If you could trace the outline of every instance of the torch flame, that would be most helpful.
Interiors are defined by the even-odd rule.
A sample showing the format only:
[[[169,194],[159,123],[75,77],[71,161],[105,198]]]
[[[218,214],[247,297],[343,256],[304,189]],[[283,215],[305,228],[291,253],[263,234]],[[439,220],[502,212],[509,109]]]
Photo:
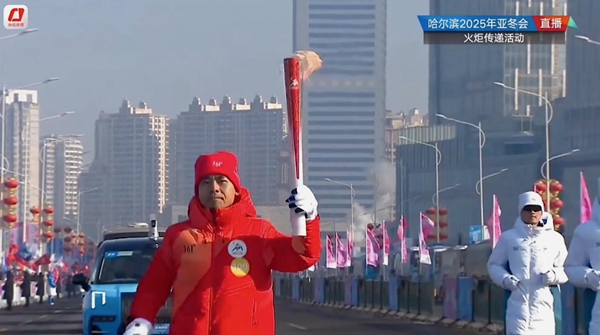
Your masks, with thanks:
[[[311,75],[322,67],[323,63],[320,57],[317,53],[313,51],[306,50],[304,51],[297,51],[295,56],[301,61],[301,70],[302,80],[304,81],[308,80]]]

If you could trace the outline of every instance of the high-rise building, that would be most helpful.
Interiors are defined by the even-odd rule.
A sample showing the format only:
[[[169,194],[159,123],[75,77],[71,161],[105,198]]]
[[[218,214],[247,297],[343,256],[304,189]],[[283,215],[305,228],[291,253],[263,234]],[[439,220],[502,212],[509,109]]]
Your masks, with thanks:
[[[49,135],[43,137],[40,143],[40,149],[42,166],[40,179],[41,181],[41,195],[42,203],[54,206],[55,212],[54,219],[56,224],[61,226],[66,225],[72,225],[72,221],[76,221],[79,209],[78,201],[78,197],[80,190],[78,181],[83,167],[83,146],[78,135]]]
[[[12,90],[6,97],[6,111],[4,145],[6,159],[4,165],[8,175],[19,180],[20,184],[17,195],[19,201],[17,214],[19,222],[25,217],[30,218],[29,209],[34,206],[39,206],[39,188],[40,166],[39,151],[40,129],[40,115],[38,101],[38,92],[34,90]]]
[[[81,196],[80,223],[85,226],[108,226],[138,222],[147,222],[151,214],[160,214],[168,199],[168,147],[169,143],[168,120],[166,116],[157,115],[142,101],[137,108],[124,99],[118,113],[101,113],[95,124],[95,156],[89,170],[81,175]],[[95,233],[96,229],[89,227],[90,232]]]
[[[384,155],[385,108],[386,92],[386,44],[387,0],[295,0],[293,6],[293,50],[312,50],[319,54],[323,61],[323,67],[303,86],[303,137],[305,180],[318,197],[321,216],[327,220],[335,220],[349,216],[350,208],[348,187],[334,185],[326,179],[353,186],[356,201],[366,207],[373,207],[375,200],[374,183],[368,172]]]
[[[499,82],[511,87],[541,95],[547,94],[549,100],[565,96],[566,67],[566,50],[564,44],[499,44],[482,47],[475,45],[430,45],[429,70],[429,106],[430,124],[439,124],[442,120],[435,115],[442,114],[469,122],[475,122],[498,119],[504,116],[514,116],[519,119],[529,119],[532,115],[533,109],[544,104],[543,99],[537,96],[520,93],[495,85],[494,82]],[[566,15],[566,0],[504,0],[490,1],[468,0],[459,1],[447,0],[430,0],[430,15]]]
[[[256,206],[269,206],[281,204],[283,200],[279,193],[282,177],[282,169],[281,159],[285,124],[282,106],[274,96],[266,103],[258,94],[251,103],[241,98],[238,103],[233,103],[227,95],[220,104],[213,98],[204,106],[196,96],[193,100],[188,110],[179,114],[171,129],[173,133],[175,153],[170,161],[175,181],[171,188],[172,202],[186,205],[194,194],[194,164],[199,155],[222,151],[234,152],[239,158],[239,171],[242,183],[251,193]]]

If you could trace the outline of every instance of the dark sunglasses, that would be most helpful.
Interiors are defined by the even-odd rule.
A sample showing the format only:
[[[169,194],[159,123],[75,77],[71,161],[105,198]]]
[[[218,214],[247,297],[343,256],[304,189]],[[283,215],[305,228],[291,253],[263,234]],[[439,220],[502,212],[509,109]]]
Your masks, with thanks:
[[[529,212],[541,212],[542,210],[541,206],[535,205],[528,205],[524,207],[523,207],[522,211]]]

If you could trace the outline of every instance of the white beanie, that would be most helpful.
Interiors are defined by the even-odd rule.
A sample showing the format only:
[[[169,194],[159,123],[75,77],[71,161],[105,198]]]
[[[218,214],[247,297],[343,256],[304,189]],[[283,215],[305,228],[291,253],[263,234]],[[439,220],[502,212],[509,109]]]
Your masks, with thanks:
[[[538,193],[532,191],[528,191],[519,195],[519,211],[520,213],[523,209],[523,208],[527,206],[532,205],[541,206],[543,212],[544,210],[544,206],[543,201],[541,197]]]

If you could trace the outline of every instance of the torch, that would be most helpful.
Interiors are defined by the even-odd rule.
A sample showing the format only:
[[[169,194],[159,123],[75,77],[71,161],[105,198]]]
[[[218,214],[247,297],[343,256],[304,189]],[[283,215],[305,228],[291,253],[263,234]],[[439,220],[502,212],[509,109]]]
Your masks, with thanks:
[[[304,184],[303,178],[302,135],[301,100],[302,86],[302,82],[307,80],[313,72],[317,71],[322,66],[322,62],[319,56],[315,53],[311,51],[298,51],[294,57],[284,58],[284,72],[287,106],[287,110],[289,127],[287,131],[291,132],[290,141],[292,152],[291,158],[294,174],[293,188],[297,188]],[[292,228],[292,236],[306,236],[306,223],[304,215],[291,210],[290,213],[290,220]]]

